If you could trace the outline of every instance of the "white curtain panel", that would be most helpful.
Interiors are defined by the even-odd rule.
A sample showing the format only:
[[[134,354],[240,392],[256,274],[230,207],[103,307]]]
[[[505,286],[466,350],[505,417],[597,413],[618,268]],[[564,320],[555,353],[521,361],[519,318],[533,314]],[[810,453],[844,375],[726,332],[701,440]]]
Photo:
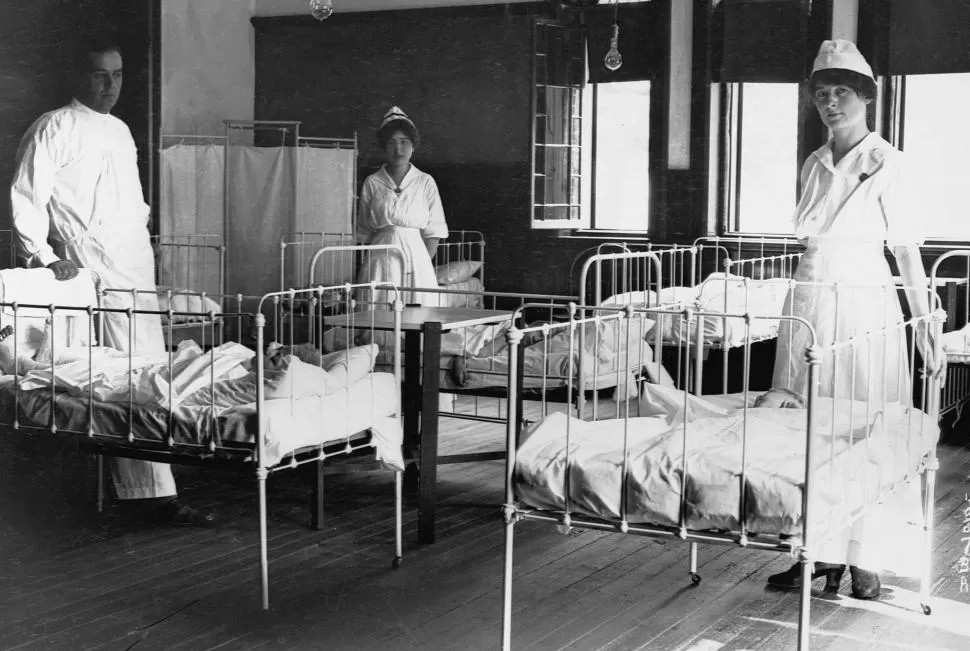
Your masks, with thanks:
[[[223,208],[226,157],[222,144],[181,144],[163,149],[160,159],[161,182],[160,233],[166,239],[198,234],[225,235],[227,293],[253,295],[307,284],[309,259],[320,246],[349,242],[353,232],[356,154],[355,150],[311,147],[262,147],[234,144],[228,150],[229,182],[227,212]],[[216,274],[217,257],[176,247],[166,249],[160,261],[159,284],[213,292],[208,276]],[[353,254],[343,254],[320,260],[313,283],[330,284],[353,281],[354,271]],[[293,241],[293,233],[304,233],[301,246],[288,247],[285,273],[281,274],[280,242],[284,237]]]

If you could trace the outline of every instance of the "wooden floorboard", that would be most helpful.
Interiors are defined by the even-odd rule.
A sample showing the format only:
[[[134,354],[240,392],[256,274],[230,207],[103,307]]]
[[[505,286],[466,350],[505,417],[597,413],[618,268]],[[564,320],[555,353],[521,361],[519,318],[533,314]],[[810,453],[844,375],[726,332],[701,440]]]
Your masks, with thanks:
[[[390,568],[393,545],[393,475],[379,472],[327,477],[323,531],[308,529],[308,479],[299,472],[280,473],[269,478],[269,543],[272,610],[259,609],[257,503],[253,473],[182,472],[179,483],[185,500],[221,511],[220,526],[207,530],[131,527],[113,503],[100,515],[93,512],[94,461],[49,437],[13,434],[0,441],[0,624],[0,649],[184,649],[380,649],[473,651],[498,648],[501,633],[504,536],[500,507],[503,499],[504,461],[460,464],[439,467],[438,543],[418,545],[416,495],[405,497],[403,567]],[[711,545],[699,547],[700,586],[690,586],[687,574],[688,544],[578,529],[563,534],[552,525],[525,521],[514,527],[513,640],[515,649],[728,651],[795,648],[798,595],[767,591],[764,578],[792,562],[785,554]],[[918,610],[918,582],[885,575],[883,599],[865,603],[848,597],[848,576],[835,600],[817,595],[812,601],[813,649],[970,649],[970,591],[961,588],[959,566],[964,547],[963,510],[968,506],[970,451],[959,442],[942,445],[936,499],[931,617]],[[503,449],[505,432],[501,426],[456,419],[442,419],[441,453]],[[463,396],[456,407],[471,413],[473,400]],[[479,409],[496,413],[494,402]]]

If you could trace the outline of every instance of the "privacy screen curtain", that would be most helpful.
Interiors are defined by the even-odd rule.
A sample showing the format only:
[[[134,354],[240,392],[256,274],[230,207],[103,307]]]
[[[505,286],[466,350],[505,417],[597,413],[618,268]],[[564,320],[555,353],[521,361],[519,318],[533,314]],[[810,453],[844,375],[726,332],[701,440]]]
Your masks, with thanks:
[[[355,150],[320,149],[311,147],[261,147],[249,145],[232,145],[226,158],[222,144],[181,144],[163,149],[160,156],[161,186],[159,233],[164,237],[198,234],[211,234],[225,237],[227,292],[254,295],[279,290],[281,282],[280,241],[296,231],[351,235],[356,157]],[[352,278],[352,264],[346,270],[336,269],[316,282],[343,282]],[[287,270],[288,285],[295,286],[306,275],[304,270],[293,267]],[[166,269],[164,260],[159,272],[160,283],[173,276],[185,277],[184,273]],[[187,289],[211,291],[208,279],[193,282]],[[228,159],[229,191],[224,192],[225,167]],[[224,197],[228,197],[228,211],[223,209]]]

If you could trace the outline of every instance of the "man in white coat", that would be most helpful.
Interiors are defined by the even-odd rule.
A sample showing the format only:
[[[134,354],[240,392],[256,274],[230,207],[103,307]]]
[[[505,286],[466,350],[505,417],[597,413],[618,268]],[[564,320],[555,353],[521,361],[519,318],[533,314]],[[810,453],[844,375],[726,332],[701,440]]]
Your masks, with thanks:
[[[80,266],[98,273],[104,287],[155,291],[154,256],[148,232],[149,206],[145,203],[137,167],[136,147],[126,123],[111,115],[122,87],[122,55],[119,47],[108,41],[88,41],[76,52],[74,97],[68,105],[42,115],[29,127],[18,149],[11,193],[12,218],[20,251],[29,267],[49,267],[59,281],[76,277]],[[112,461],[112,473],[118,497],[156,520],[176,524],[208,524],[215,515],[201,512],[178,502],[171,467],[166,464],[119,458]],[[137,353],[164,352],[164,340],[159,316],[137,315],[131,325],[126,314],[111,314],[105,318],[103,344],[126,351],[132,342]],[[155,294],[141,294],[133,307],[130,294],[108,293],[103,301],[106,307],[158,310]]]

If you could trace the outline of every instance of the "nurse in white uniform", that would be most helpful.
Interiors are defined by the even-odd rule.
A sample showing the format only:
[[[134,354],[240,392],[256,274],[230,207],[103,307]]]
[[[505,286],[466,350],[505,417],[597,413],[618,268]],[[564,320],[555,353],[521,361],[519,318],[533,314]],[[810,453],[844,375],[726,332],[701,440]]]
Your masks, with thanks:
[[[148,231],[149,207],[144,200],[138,173],[136,147],[127,125],[110,114],[118,99],[122,83],[122,59],[119,47],[107,41],[86,41],[78,51],[75,96],[68,105],[42,115],[27,129],[16,155],[16,169],[11,188],[12,217],[21,253],[30,267],[50,267],[59,281],[75,277],[79,266],[95,271],[105,288],[144,290],[133,306],[131,294],[109,293],[104,296],[104,307],[157,310],[154,257]],[[120,458],[113,460],[113,479],[120,500],[152,500],[137,503],[156,512],[162,520],[181,524],[205,523],[214,519],[175,501],[176,489],[170,465]],[[131,328],[126,314],[112,314],[105,317],[104,345],[127,351],[132,343],[136,354],[165,351],[160,319],[157,315],[136,315]]]
[[[432,260],[439,240],[449,235],[443,208],[435,180],[412,164],[411,158],[419,143],[419,135],[413,121],[397,106],[388,110],[376,135],[387,160],[381,169],[367,177],[362,187],[358,216],[357,241],[369,245],[386,244],[395,245],[403,251],[403,263],[397,256],[376,254],[364,261],[359,282],[381,281],[390,282],[400,287],[438,288],[438,284]],[[438,304],[436,294],[413,292],[405,294],[405,302],[428,306]],[[377,302],[386,301],[384,293],[378,291]]]
[[[826,144],[808,157],[801,170],[802,193],[794,215],[794,234],[807,246],[794,278],[801,282],[865,284],[865,289],[841,289],[838,298],[832,289],[800,285],[789,295],[785,310],[808,320],[815,329],[821,345],[901,321],[902,311],[883,248],[887,245],[896,258],[902,280],[907,287],[927,288],[927,279],[918,247],[922,242],[920,209],[909,186],[903,154],[867,127],[867,107],[876,97],[876,83],[870,66],[851,41],[837,40],[823,42],[815,61],[809,87],[815,107],[832,136]],[[812,552],[817,561],[814,578],[826,576],[829,590],[836,590],[845,565],[850,565],[853,597],[874,599],[881,591],[877,570],[888,569],[912,575],[912,560],[918,558],[921,513],[919,484],[915,482],[899,493],[899,500],[863,518]],[[911,403],[911,376],[903,337],[888,337],[876,355],[842,355],[838,360],[824,359],[820,367],[822,394],[831,396],[834,385],[840,398]],[[805,328],[790,327],[790,322],[779,331],[772,387],[789,389],[801,396],[807,395],[807,367],[803,354],[809,342]],[[801,581],[799,564],[769,578],[769,585],[797,589]],[[942,373],[944,360],[934,355],[935,344],[926,337],[920,337],[921,350],[931,371]],[[926,289],[906,292],[913,317],[929,313]]]

